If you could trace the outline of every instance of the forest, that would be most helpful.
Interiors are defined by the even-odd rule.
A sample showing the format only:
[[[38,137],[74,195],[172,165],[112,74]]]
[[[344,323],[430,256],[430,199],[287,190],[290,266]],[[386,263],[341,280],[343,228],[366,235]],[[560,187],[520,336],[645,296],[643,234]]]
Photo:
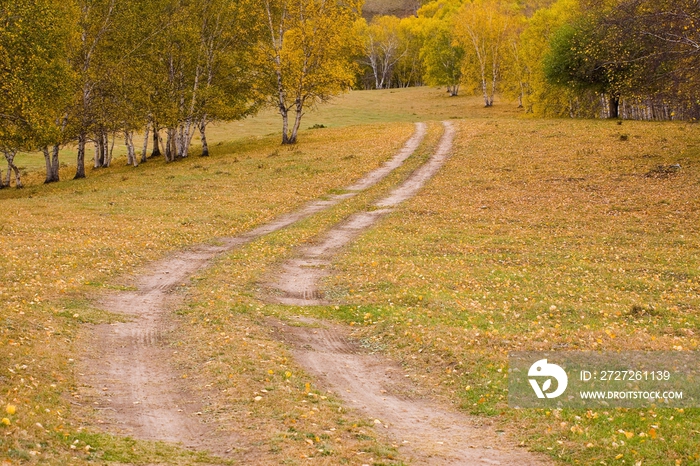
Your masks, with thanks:
[[[46,158],[46,183],[58,181],[60,152],[65,145],[77,145],[76,178],[84,178],[88,147],[94,147],[94,167],[109,167],[116,139],[127,145],[127,164],[136,166],[152,156],[163,156],[168,162],[187,157],[194,137],[200,137],[203,157],[209,154],[205,131],[211,122],[244,119],[266,106],[278,110],[282,121],[282,144],[295,144],[303,115],[315,106],[349,89],[377,89],[426,85],[445,87],[451,96],[466,93],[482,95],[485,107],[493,106],[496,94],[519,103],[523,113],[551,117],[636,119],[641,120],[696,120],[700,114],[700,90],[696,71],[700,63],[700,4],[694,0],[427,0],[412,17],[376,16],[368,20],[362,17],[362,0],[151,0],[3,0],[0,9],[0,146],[8,165],[0,185],[23,185],[14,158],[18,152],[39,152]]]

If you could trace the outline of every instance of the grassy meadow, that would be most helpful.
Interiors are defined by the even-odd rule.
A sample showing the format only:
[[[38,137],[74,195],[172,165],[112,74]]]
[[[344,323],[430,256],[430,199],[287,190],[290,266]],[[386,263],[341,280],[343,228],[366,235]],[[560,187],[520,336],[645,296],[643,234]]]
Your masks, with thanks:
[[[546,453],[560,464],[700,465],[700,409],[514,410],[507,408],[507,351],[532,349],[609,350],[636,349],[698,350],[700,296],[700,132],[695,124],[530,119],[506,102],[486,110],[475,97],[448,98],[442,90],[424,88],[350,93],[306,116],[303,126],[323,125],[327,128],[302,131],[298,146],[279,147],[279,118],[272,111],[248,120],[211,127],[211,158],[192,157],[166,166],[158,159],[132,169],[119,157],[112,168],[89,171],[87,179],[43,186],[42,157],[23,154],[26,189],[0,191],[4,216],[0,228],[0,405],[9,425],[0,425],[0,464],[308,464],[402,464],[397,448],[365,419],[319,389],[290,356],[288,348],[271,338],[266,318],[306,315],[334,320],[362,329],[362,345],[398,359],[417,383],[430,388],[436,396],[469,412],[496,419],[504,432],[526,447]],[[412,121],[430,121],[428,135],[415,155],[376,187],[296,225],[262,238],[222,257],[183,288],[187,303],[172,315],[178,325],[166,341],[179,349],[176,364],[190,390],[210,399],[205,416],[242,439],[228,461],[172,445],[114,437],[99,430],[100,418],[78,394],[76,364],[91,324],[121,318],[97,310],[92,303],[102,290],[125,287],[142,265],[186,246],[240,233],[344,186],[390,157],[412,133]],[[343,252],[323,286],[338,305],[304,308],[267,304],[260,297],[267,275],[299,245],[381,196],[429,156],[439,139],[442,119],[455,119],[458,132],[452,159],[415,198],[403,204]],[[65,152],[62,180],[72,176],[70,151]],[[656,167],[678,163],[682,170],[667,174]],[[251,401],[264,388],[265,403]]]
[[[85,402],[77,397],[75,363],[81,352],[80,332],[89,332],[91,323],[111,321],[117,317],[96,310],[90,303],[103,289],[121,289],[138,267],[173,251],[190,245],[240,233],[343,186],[381,164],[397,150],[414,130],[411,124],[369,126],[304,134],[304,142],[292,148],[281,148],[274,137],[219,145],[209,159],[195,157],[164,167],[162,161],[150,161],[136,169],[117,164],[112,169],[92,171],[86,180],[41,185],[42,173],[28,175],[26,189],[0,191],[0,202],[9,214],[0,227],[1,244],[0,267],[1,332],[0,337],[0,406],[13,405],[4,416],[9,424],[0,426],[0,457],[19,462],[61,464],[78,464],[100,458],[140,464],[166,459],[174,464],[190,464],[191,455],[183,451],[175,454],[170,447],[98,437],[88,443],[95,450],[85,451],[81,438],[86,420],[76,410],[84,411]]]
[[[700,139],[695,125],[596,121],[499,120],[462,123],[456,155],[426,189],[380,226],[363,236],[336,264],[337,272],[325,286],[345,305],[339,313],[320,308],[318,312],[366,327],[366,338],[400,359],[435,386],[436,391],[457,402],[467,411],[502,417],[507,427],[529,446],[572,464],[700,464],[700,410],[642,409],[515,411],[507,409],[507,351],[532,350],[698,350],[700,319]],[[683,169],[676,175],[657,174],[657,166],[679,163]]]
[[[449,98],[447,93],[431,88],[413,88],[411,89],[394,89],[371,91],[354,91],[341,95],[322,105],[307,114],[302,121],[302,129],[308,129],[317,125],[329,128],[335,128],[376,123],[397,122],[411,122],[432,120],[457,119],[467,117],[479,117],[490,118],[503,115],[515,115],[519,113],[516,107],[507,103],[501,108],[484,109],[480,98],[468,96]],[[209,124],[207,131],[207,138],[211,149],[223,154],[228,149],[218,150],[217,146],[241,139],[252,140],[281,138],[281,118],[275,109],[265,109],[255,117],[233,122]],[[14,162],[23,172],[30,173],[45,168],[43,153],[19,154]],[[114,164],[124,163],[126,151],[122,135],[118,135],[114,148]],[[61,150],[61,161],[64,166],[75,164],[76,150],[75,146],[67,146]],[[86,168],[90,170],[94,148],[89,143],[86,152]],[[137,154],[140,154],[143,141],[141,134],[134,137]],[[199,133],[193,137],[193,144],[196,148],[199,143]],[[74,175],[74,171],[67,170],[65,176],[67,180]],[[149,155],[152,148],[152,141],[149,140]]]

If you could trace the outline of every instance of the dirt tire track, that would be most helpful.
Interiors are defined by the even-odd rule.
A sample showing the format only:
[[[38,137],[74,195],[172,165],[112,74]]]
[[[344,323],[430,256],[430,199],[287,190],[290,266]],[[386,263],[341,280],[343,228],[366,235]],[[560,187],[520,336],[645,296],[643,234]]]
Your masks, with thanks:
[[[281,273],[273,279],[271,285],[268,286],[271,300],[279,303],[293,305],[318,305],[327,303],[318,287],[318,281],[329,273],[330,261],[338,250],[349,243],[404,201],[416,195],[429,179],[436,174],[450,155],[454,136],[454,129],[451,123],[446,121],[444,125],[444,132],[433,155],[428,162],[416,169],[411,176],[384,198],[374,204],[375,210],[360,212],[353,215],[327,232],[317,243],[301,249],[296,257],[284,263],[281,268]]]
[[[519,450],[501,439],[494,431],[478,426],[477,418],[450,411],[425,397],[406,397],[405,393],[414,393],[418,387],[406,381],[399,366],[388,359],[375,355],[363,354],[356,345],[350,342],[339,328],[326,323],[307,319],[306,323],[321,327],[316,329],[290,326],[274,323],[280,339],[294,346],[295,360],[330,387],[351,406],[380,421],[394,439],[407,447],[403,450],[418,464],[445,465],[540,465],[549,464],[526,451]],[[331,260],[336,253],[404,201],[416,195],[426,182],[436,174],[451,154],[454,130],[450,122],[443,122],[445,130],[434,154],[429,161],[414,171],[411,176],[387,196],[374,204],[375,210],[356,213],[328,231],[315,244],[301,248],[296,257],[284,263],[279,274],[271,280],[271,299],[276,302],[293,305],[311,305],[328,304],[318,286],[319,279],[329,274]]]
[[[344,193],[330,196],[326,199],[311,202],[297,211],[283,215],[275,220],[239,236],[219,239],[219,245],[199,245],[152,264],[136,281],[137,291],[118,292],[102,296],[97,304],[102,309],[132,317],[130,322],[96,325],[87,337],[86,354],[79,362],[78,371],[80,378],[82,397],[93,400],[95,410],[108,431],[148,440],[159,440],[183,444],[188,447],[209,449],[214,454],[223,455],[230,450],[235,439],[212,435],[215,427],[204,425],[200,420],[201,402],[183,390],[178,373],[172,365],[172,352],[167,343],[167,335],[173,325],[168,314],[182,304],[182,297],[173,292],[177,286],[186,282],[192,274],[206,267],[213,258],[265,235],[282,229],[350,198],[378,183],[414,153],[426,135],[426,124],[417,122],[414,134],[394,157],[347,188]]]
[[[521,448],[514,447],[511,439],[499,435],[487,419],[472,417],[447,409],[419,392],[415,384],[406,378],[405,370],[388,358],[375,354],[367,354],[347,335],[347,331],[338,326],[312,319],[300,317],[288,324],[270,320],[278,338],[292,346],[295,359],[324,385],[345,401],[349,407],[362,411],[379,427],[385,427],[387,433],[399,446],[399,451],[416,465],[474,466],[491,465],[514,466],[543,466],[552,463]]]

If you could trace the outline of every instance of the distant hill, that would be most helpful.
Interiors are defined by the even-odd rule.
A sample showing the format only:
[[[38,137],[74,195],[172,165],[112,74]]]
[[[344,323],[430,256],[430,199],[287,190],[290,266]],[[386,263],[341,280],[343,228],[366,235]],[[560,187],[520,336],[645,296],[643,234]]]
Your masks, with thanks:
[[[365,0],[365,4],[363,10],[363,16],[369,20],[373,17],[379,15],[392,15],[400,17],[405,17],[414,15],[422,3],[426,3],[425,1],[417,0]],[[551,6],[555,0],[519,0],[518,2],[523,8],[524,13],[529,17],[538,9]]]
[[[363,10],[363,16],[368,19],[378,15],[392,15],[400,17],[405,17],[414,15],[421,4],[421,0],[365,0],[365,4]]]

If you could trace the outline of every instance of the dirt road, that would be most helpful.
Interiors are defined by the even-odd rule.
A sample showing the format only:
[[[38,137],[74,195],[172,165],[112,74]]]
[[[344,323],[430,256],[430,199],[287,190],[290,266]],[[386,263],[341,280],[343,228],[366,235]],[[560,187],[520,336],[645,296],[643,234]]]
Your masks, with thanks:
[[[343,194],[331,195],[325,199],[311,202],[299,210],[282,216],[275,220],[237,237],[220,238],[217,246],[199,245],[150,265],[136,280],[137,291],[117,292],[101,298],[97,305],[102,309],[129,316],[130,322],[95,326],[89,338],[86,355],[79,363],[83,393],[89,398],[96,399],[94,406],[110,431],[143,439],[181,443],[190,447],[205,448],[216,454],[223,454],[230,449],[231,439],[212,435],[211,428],[199,422],[200,403],[181,388],[177,373],[171,365],[172,350],[163,344],[162,337],[172,326],[170,315],[183,302],[175,288],[187,281],[194,273],[206,267],[212,259],[267,234],[280,230],[348,199],[378,183],[414,153],[426,135],[426,124],[417,123],[414,134],[393,158],[345,189]]]
[[[417,123],[415,134],[395,157],[338,194],[311,204],[237,237],[219,239],[217,246],[202,245],[184,251],[151,265],[136,281],[136,291],[117,292],[102,298],[99,304],[103,309],[130,316],[130,322],[95,326],[90,341],[90,348],[80,365],[84,385],[110,431],[143,439],[168,441],[226,456],[236,439],[216,434],[215,427],[199,422],[200,402],[184,390],[172,362],[174,350],[165,344],[163,337],[172,327],[170,315],[183,301],[176,289],[214,258],[267,234],[274,232],[331,207],[376,184],[404,162],[417,148],[425,136],[427,126]],[[425,395],[405,377],[401,367],[387,358],[364,353],[342,328],[324,322],[299,320],[295,326],[271,320],[279,338],[290,345],[299,363],[345,400],[349,406],[371,417],[415,464],[448,465],[516,464],[527,465],[545,464],[535,456],[508,443],[489,426],[487,421],[463,415],[438,404]],[[385,197],[376,202],[371,210],[357,213],[328,231],[313,245],[299,250],[297,256],[282,267],[282,273],[272,281],[278,290],[274,299],[287,304],[317,304],[325,302],[316,282],[326,274],[333,255],[401,203],[414,196],[443,165],[450,155],[454,133],[452,125],[444,123],[444,133],[432,157]]]
[[[294,347],[297,361],[334,391],[351,406],[363,412],[387,429],[387,433],[401,446],[404,453],[418,464],[443,465],[533,465],[546,464],[543,459],[507,443],[493,428],[483,425],[485,421],[449,410],[427,397],[418,393],[417,388],[404,377],[404,372],[398,364],[380,356],[365,353],[347,337],[342,328],[323,322],[300,319],[301,326],[277,324],[278,337]],[[279,275],[271,279],[273,301],[293,305],[310,305],[329,304],[319,287],[319,280],[328,274],[331,262],[335,254],[403,202],[415,196],[440,169],[451,154],[454,130],[450,122],[445,122],[443,135],[433,156],[387,196],[374,203],[374,209],[354,214],[347,220],[331,228],[311,245],[299,249],[295,257],[283,264]]]

